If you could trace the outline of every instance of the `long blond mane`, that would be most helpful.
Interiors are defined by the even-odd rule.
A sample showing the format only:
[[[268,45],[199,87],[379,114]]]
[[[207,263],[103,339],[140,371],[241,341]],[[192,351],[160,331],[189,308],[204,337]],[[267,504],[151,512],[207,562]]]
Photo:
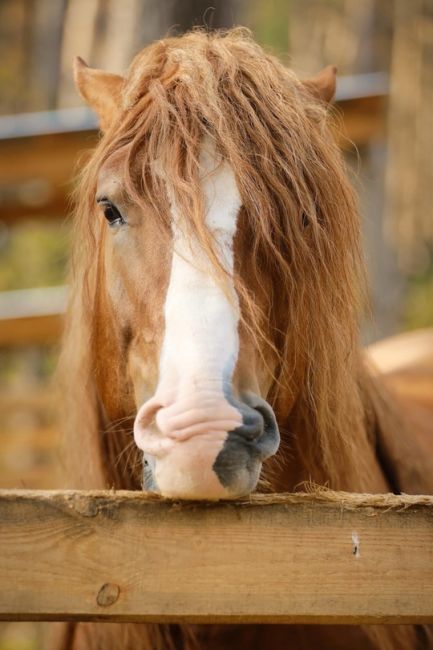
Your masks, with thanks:
[[[126,77],[121,115],[104,135],[83,173],[76,198],[75,235],[70,308],[62,364],[67,383],[70,450],[87,448],[88,463],[78,462],[73,471],[75,480],[80,472],[85,486],[119,481],[114,477],[115,454],[120,452],[119,444],[109,451],[101,444],[93,374],[98,350],[94,314],[102,272],[98,254],[102,224],[95,217],[94,199],[98,169],[112,154],[124,149],[127,153],[123,177],[131,200],[148,208],[152,206],[162,227],[168,227],[168,202],[155,161],[171,182],[178,207],[188,218],[192,232],[199,237],[222,281],[224,274],[204,223],[199,180],[199,145],[206,133],[233,167],[244,204],[240,227],[250,252],[245,268],[237,267],[236,284],[243,308],[243,324],[263,354],[278,356],[278,365],[271,396],[283,432],[287,428],[305,467],[305,475],[334,488],[362,489],[367,438],[365,410],[362,402],[357,321],[364,280],[357,208],[340,153],[329,130],[329,111],[293,73],[254,43],[246,29],[237,29],[222,33],[192,32],[180,38],[166,39],[147,47],[135,58]],[[264,271],[273,281],[264,286]]]

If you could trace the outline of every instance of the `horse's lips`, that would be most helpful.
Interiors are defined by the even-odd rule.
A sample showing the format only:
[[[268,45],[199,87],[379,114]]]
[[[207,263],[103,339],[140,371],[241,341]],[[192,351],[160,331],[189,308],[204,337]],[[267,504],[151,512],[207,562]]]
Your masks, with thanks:
[[[171,498],[216,500],[230,497],[230,493],[221,483],[214,469],[215,461],[224,446],[226,434],[210,433],[191,437],[184,441],[175,443],[159,457],[154,457],[152,472],[155,487],[163,496]]]
[[[138,428],[134,427],[134,439],[137,446],[145,453],[155,457],[159,458],[167,454],[173,449],[175,445],[180,445],[194,438],[200,437],[202,440],[206,440],[210,442],[220,441],[224,442],[227,437],[227,430],[208,430],[204,431],[198,430],[194,432],[183,432],[180,434],[167,436],[150,428]]]

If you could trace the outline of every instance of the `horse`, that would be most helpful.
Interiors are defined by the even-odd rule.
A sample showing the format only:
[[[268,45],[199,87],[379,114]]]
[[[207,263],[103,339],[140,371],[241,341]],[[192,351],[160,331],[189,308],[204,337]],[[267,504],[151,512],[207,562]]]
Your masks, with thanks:
[[[359,318],[365,302],[365,275],[356,198],[331,128],[336,69],[331,65],[312,79],[303,80],[257,44],[246,29],[237,28],[222,32],[195,31],[154,42],[136,55],[125,77],[91,68],[77,57],[74,76],[80,94],[99,117],[102,137],[82,171],[76,195],[70,297],[60,366],[67,467],[71,488],[149,489],[171,499],[234,499],[255,491],[292,491],[307,482],[339,490],[367,492],[432,492],[432,438],[424,417],[422,433],[412,439],[392,404],[392,400],[369,367],[359,340]],[[421,626],[387,626],[181,625],[71,623],[58,626],[53,646],[59,650],[111,649],[290,648],[410,649],[432,647],[428,629]]]

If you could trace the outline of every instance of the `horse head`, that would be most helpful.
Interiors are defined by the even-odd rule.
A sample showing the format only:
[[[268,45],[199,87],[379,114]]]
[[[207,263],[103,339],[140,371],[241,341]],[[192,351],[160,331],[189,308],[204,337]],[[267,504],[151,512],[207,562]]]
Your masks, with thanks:
[[[90,288],[93,313],[91,329],[96,390],[106,417],[113,422],[124,412],[135,412],[134,439],[143,456],[143,486],[166,496],[189,499],[235,498],[250,493],[257,486],[263,463],[277,452],[280,443],[279,424],[290,414],[301,393],[312,396],[304,411],[326,407],[316,383],[332,382],[332,364],[351,354],[356,282],[350,282],[358,267],[357,228],[351,193],[346,182],[339,155],[326,131],[326,104],[335,91],[335,68],[328,68],[316,78],[302,82],[273,57],[264,53],[243,31],[222,34],[195,33],[154,43],[138,54],[125,77],[91,69],[78,58],[74,72],[79,91],[99,117],[104,136],[83,175],[79,205],[79,229],[87,231],[87,274],[81,278]],[[338,399],[339,378],[334,385]]]

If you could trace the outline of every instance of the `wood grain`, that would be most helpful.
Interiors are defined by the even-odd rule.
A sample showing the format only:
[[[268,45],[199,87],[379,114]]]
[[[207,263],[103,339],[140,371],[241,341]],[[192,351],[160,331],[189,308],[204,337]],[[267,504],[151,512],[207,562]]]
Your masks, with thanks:
[[[42,492],[0,491],[0,620],[68,620],[302,623],[378,623],[433,622],[433,497],[394,497],[338,495],[318,499],[311,495],[266,497],[262,495],[242,504],[180,504],[130,492]]]

